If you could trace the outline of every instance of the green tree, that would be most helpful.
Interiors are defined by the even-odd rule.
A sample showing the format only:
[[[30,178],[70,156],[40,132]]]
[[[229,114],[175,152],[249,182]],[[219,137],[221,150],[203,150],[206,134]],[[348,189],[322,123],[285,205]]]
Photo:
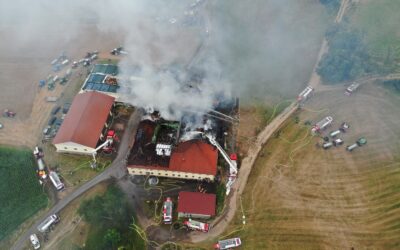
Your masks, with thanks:
[[[351,29],[348,25],[344,24],[345,25],[335,25],[328,30],[326,36],[329,46],[329,51],[321,60],[316,71],[326,83],[338,83],[353,80],[365,74],[372,73],[375,69],[368,51],[364,42],[364,34],[356,29]]]
[[[105,235],[104,236],[105,245],[111,248],[112,249],[116,249],[119,242],[120,244],[121,240],[121,235],[116,229],[112,228],[113,229],[108,229]]]

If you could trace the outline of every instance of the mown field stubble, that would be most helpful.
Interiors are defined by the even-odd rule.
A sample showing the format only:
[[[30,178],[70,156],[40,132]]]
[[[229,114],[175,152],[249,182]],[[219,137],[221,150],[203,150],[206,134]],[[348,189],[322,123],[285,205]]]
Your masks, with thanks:
[[[239,209],[233,224],[226,233],[228,234],[234,230],[241,230],[233,234],[242,237],[243,249],[352,249],[398,249],[400,245],[400,176],[400,118],[398,110],[400,97],[372,83],[361,86],[359,92],[350,97],[344,96],[342,88],[319,93],[309,100],[304,110],[297,114],[299,121],[293,116],[278,133],[264,147],[254,167],[242,198],[247,225],[242,226],[242,213]],[[315,145],[323,139],[310,136],[310,126],[303,125],[306,120],[317,121],[327,115],[333,116],[335,122],[324,134],[339,127],[342,121],[347,121],[351,126],[348,132],[339,136],[346,142],[342,146],[325,150]],[[361,136],[367,137],[368,144],[351,152],[345,151],[345,146],[353,143]]]

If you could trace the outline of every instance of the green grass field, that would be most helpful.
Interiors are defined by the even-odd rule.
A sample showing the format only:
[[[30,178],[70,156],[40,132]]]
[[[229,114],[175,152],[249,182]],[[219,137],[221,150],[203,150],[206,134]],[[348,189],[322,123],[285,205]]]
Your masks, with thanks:
[[[400,9],[400,1],[390,0],[380,0],[378,1],[368,1],[367,3],[357,4],[351,19],[352,25],[360,29],[364,32],[368,47],[372,56],[377,60],[389,66],[394,67],[395,70],[399,70],[398,62],[400,61],[400,32],[398,25],[400,22],[400,15],[398,14]]]
[[[0,147],[0,199],[1,203],[0,210],[0,241],[4,238],[19,226],[23,222],[39,210],[47,205],[48,201],[46,194],[42,189],[36,177],[35,168],[35,161],[32,154],[29,150]]]

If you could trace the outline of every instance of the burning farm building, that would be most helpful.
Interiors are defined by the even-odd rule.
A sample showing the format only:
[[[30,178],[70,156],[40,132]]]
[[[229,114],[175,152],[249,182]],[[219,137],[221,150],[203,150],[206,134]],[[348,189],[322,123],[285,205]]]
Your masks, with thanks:
[[[161,119],[157,120],[145,119],[140,122],[137,132],[135,142],[128,159],[128,172],[132,175],[148,175],[171,178],[199,180],[207,179],[213,181],[217,173],[218,150],[213,146],[201,139],[192,139],[184,141],[180,141],[180,134],[184,129],[181,122],[167,121]]]

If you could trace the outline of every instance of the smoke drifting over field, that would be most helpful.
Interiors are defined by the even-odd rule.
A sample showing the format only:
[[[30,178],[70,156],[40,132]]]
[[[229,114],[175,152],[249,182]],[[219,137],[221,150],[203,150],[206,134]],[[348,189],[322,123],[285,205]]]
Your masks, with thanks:
[[[0,29],[6,28],[10,25],[14,26],[12,34],[15,46],[40,43],[41,48],[48,48],[41,53],[60,51],[64,50],[64,45],[73,42],[77,36],[84,36],[81,31],[83,26],[92,25],[97,32],[109,34],[112,38],[121,37],[120,44],[130,53],[120,62],[121,76],[128,81],[122,88],[126,100],[132,104],[159,109],[165,117],[178,118],[187,110],[203,111],[212,107],[215,95],[223,93],[229,96],[233,90],[234,94],[248,98],[262,97],[270,93],[281,95],[292,95],[300,89],[310,74],[323,33],[323,25],[318,24],[324,10],[319,4],[308,1],[277,0],[261,1],[205,1],[194,8],[190,6],[197,1],[101,0],[97,1],[81,0],[66,0],[62,1],[42,0],[33,1],[23,0],[8,1],[0,0]],[[190,64],[198,72],[204,73],[204,78],[201,84],[194,84],[186,69],[195,51],[199,51],[195,61]],[[57,39],[44,40],[43,34],[58,34]],[[188,19],[194,16],[198,17],[194,23],[187,24]],[[132,76],[143,79],[129,81]],[[133,70],[139,65],[142,71]],[[189,88],[182,83],[192,83]],[[203,47],[198,47],[203,41]]]

